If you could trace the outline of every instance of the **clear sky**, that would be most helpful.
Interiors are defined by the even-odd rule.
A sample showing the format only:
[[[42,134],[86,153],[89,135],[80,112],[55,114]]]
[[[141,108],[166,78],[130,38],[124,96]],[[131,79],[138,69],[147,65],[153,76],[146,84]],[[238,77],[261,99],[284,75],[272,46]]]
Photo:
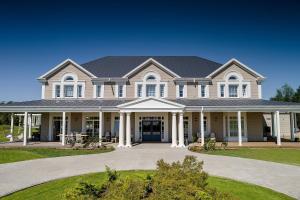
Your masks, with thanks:
[[[66,58],[70,58],[81,64],[96,58],[109,55],[194,55],[206,58],[222,63],[234,57],[268,78],[263,84],[263,97],[267,99],[274,94],[276,89],[286,82],[295,88],[300,85],[300,1],[281,0],[267,1],[260,0],[220,1],[191,1],[187,0],[177,1],[144,1],[109,1],[105,2],[88,0],[82,1],[55,1],[18,1],[8,0],[0,3],[0,101],[18,101],[40,99],[41,87],[36,78]]]

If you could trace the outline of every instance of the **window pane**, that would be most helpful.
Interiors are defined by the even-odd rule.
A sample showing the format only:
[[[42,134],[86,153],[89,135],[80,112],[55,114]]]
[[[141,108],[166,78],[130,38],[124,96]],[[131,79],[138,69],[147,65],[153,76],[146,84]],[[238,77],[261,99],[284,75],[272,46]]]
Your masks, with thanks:
[[[229,97],[238,97],[238,85],[229,85]]]
[[[101,97],[101,85],[97,85],[96,90],[96,97]]]
[[[77,88],[77,93],[78,97],[82,97],[82,85],[78,85]]]
[[[118,95],[119,97],[123,97],[123,85],[119,85],[118,88]]]
[[[138,85],[137,86],[137,95],[138,97],[142,97],[142,85],[140,84]]]
[[[206,86],[204,85],[199,86],[201,87],[201,97],[205,97],[206,96],[205,89]]]
[[[230,136],[236,137],[237,135],[238,137],[238,126],[237,117],[230,117],[229,120],[230,120],[229,122]]]
[[[184,95],[184,85],[179,85],[179,97],[183,97]]]
[[[67,97],[73,97],[73,92],[74,86],[72,85],[65,85],[64,88],[64,96]]]
[[[156,85],[146,85],[146,96],[149,97],[155,97],[155,93]]]
[[[225,86],[223,83],[221,86],[220,84],[220,96],[223,97],[225,96],[225,92],[224,94],[225,88],[224,90]]]
[[[146,80],[148,81],[152,81],[155,80],[155,77],[151,75],[149,76],[148,76]]]
[[[245,84],[243,85],[242,86],[242,93],[243,97],[246,97],[247,95],[247,85]]]
[[[166,85],[162,84],[160,86],[160,97],[164,97],[164,94],[165,86]]]
[[[60,85],[56,85],[55,88],[55,97],[60,97]]]

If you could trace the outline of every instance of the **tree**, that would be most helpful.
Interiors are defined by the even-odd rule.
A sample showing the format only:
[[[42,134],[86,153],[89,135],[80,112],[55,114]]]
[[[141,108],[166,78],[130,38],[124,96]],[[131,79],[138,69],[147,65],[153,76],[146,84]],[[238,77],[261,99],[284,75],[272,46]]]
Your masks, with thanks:
[[[294,95],[293,101],[296,102],[300,102],[300,86],[299,86]]]
[[[288,84],[284,84],[280,89],[277,89],[276,94],[275,96],[271,98],[271,100],[276,101],[293,102],[295,97],[295,92],[293,88],[289,85]],[[300,93],[300,90],[299,91]]]

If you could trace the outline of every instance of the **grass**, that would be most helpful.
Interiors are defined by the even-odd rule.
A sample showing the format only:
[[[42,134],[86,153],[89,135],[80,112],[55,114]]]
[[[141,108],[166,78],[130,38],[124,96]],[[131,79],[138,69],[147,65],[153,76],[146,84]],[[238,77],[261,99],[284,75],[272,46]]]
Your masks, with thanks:
[[[40,199],[47,200],[52,200],[61,199],[63,192],[67,189],[71,188],[75,186],[82,181],[84,181],[95,184],[103,184],[107,177],[105,173],[93,173],[91,174],[84,175],[61,179],[45,183],[40,185],[34,186],[18,192],[12,194],[3,198],[3,200],[21,200],[25,199],[36,200]],[[221,191],[229,193],[237,199],[244,200],[259,200],[261,199],[284,200],[294,199],[287,196],[269,189],[254,185],[236,181],[232,180],[215,177],[209,177],[209,186],[214,187]],[[153,171],[121,171],[119,175],[124,176],[131,178],[146,178],[147,175],[153,173]]]
[[[80,155],[89,154],[93,154],[109,152],[113,150],[113,148],[101,148],[92,150],[84,149],[65,149],[43,148],[0,148],[0,164],[4,163],[8,163],[20,161],[36,159],[43,158],[56,157],[65,156]]]
[[[10,125],[0,125],[0,142],[8,142],[9,140],[9,139],[5,137],[9,134],[10,134]],[[13,136],[16,137],[20,134],[18,134],[19,128],[18,126],[14,126],[14,129]],[[24,132],[23,131],[23,127],[20,127],[20,133]],[[35,130],[36,129],[31,130],[34,132]]]
[[[288,164],[300,166],[300,149],[286,148],[238,148],[236,149],[217,150],[213,151],[202,151],[203,153],[217,155],[230,156],[246,158],[275,162]]]

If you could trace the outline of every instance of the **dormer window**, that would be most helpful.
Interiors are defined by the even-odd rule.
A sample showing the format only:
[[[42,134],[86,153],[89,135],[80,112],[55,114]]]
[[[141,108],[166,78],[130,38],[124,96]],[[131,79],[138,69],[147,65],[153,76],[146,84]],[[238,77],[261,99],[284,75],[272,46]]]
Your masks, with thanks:
[[[52,97],[55,98],[84,98],[85,94],[85,82],[83,81],[79,81],[77,75],[72,73],[66,73],[65,75],[61,77],[60,81],[57,81],[53,83],[53,88]]]

